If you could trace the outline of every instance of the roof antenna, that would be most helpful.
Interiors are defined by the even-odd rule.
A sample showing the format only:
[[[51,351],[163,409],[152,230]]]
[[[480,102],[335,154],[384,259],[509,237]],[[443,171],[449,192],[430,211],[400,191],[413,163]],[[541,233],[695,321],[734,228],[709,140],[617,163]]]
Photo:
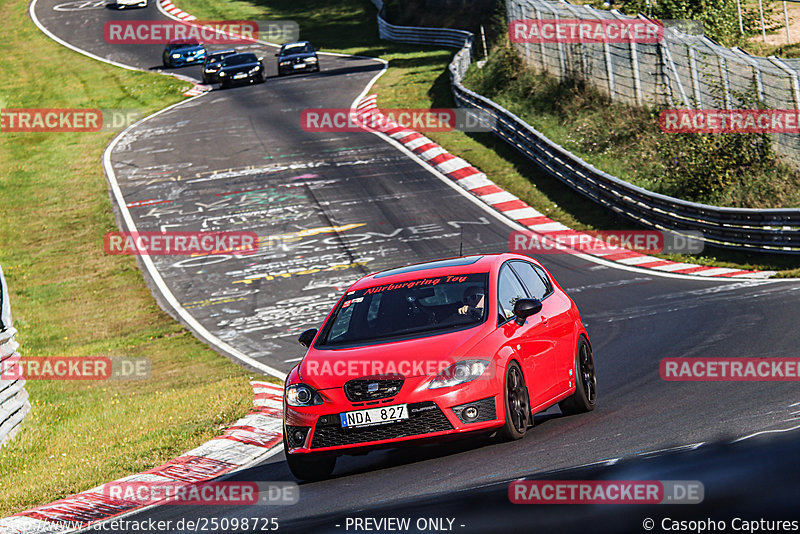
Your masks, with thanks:
[[[459,257],[463,256],[463,225],[460,229],[461,233],[460,239],[459,256]]]

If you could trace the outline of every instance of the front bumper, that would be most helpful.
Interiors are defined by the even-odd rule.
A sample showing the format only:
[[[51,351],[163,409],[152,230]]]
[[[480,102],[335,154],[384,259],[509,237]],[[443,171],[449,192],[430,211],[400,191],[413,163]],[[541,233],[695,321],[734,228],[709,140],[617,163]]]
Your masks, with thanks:
[[[293,63],[289,65],[284,66],[278,65],[278,69],[279,73],[284,74],[295,72],[304,72],[315,71],[317,67],[318,63],[309,63],[304,62],[300,63]],[[296,69],[295,65],[300,65]]]
[[[221,83],[229,85],[249,84],[256,82],[259,78],[259,73],[247,73],[247,75],[243,77],[237,78],[230,76],[221,77],[217,76],[217,80]]]
[[[205,54],[201,55],[187,56],[182,56],[178,58],[174,58],[170,57],[169,62],[170,60],[171,65],[176,67],[185,65],[190,64],[194,64],[200,62],[202,63],[205,59]]]
[[[505,424],[503,398],[493,381],[479,380],[463,385],[445,393],[437,394],[436,390],[418,388],[409,393],[371,403],[353,403],[346,399],[341,388],[321,391],[327,401],[318,406],[302,407],[284,406],[284,422],[290,454],[338,453],[343,454],[355,454],[371,449],[394,447],[410,441],[448,438],[470,433],[493,430]],[[339,413],[361,409],[388,406],[407,403],[409,418],[402,421],[354,428],[342,428]],[[479,414],[470,421],[464,415],[465,406],[474,406]],[[297,430],[306,437],[299,441],[293,438]]]

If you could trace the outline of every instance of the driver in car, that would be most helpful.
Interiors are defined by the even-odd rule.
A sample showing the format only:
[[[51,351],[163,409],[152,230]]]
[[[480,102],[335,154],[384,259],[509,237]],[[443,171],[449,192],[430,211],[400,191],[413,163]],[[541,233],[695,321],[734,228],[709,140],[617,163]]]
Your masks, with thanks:
[[[484,289],[478,286],[470,286],[465,291],[462,300],[464,305],[458,308],[457,312],[459,316],[464,316],[472,320],[479,320],[483,315],[485,304],[485,298]]]

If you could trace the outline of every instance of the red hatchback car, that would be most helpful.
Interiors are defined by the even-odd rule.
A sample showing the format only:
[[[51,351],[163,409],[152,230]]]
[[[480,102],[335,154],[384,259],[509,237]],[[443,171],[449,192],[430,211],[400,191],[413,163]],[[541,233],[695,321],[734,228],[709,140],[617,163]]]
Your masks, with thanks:
[[[532,423],[534,414],[558,403],[563,413],[572,414],[594,410],[596,399],[596,381],[591,346],[576,306],[547,271],[534,259],[512,253],[453,258],[369,274],[352,285],[331,311],[320,329],[307,330],[298,340],[309,349],[300,363],[290,372],[286,380],[284,406],[284,445],[290,470],[299,480],[323,479],[332,473],[338,455],[360,453],[373,448],[392,447],[413,440],[429,440],[480,432],[497,433],[504,439],[520,439]]]

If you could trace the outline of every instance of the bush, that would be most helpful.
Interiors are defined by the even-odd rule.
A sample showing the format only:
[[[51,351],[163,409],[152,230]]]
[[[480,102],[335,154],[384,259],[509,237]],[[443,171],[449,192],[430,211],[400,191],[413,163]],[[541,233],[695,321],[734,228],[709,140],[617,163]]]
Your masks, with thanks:
[[[489,56],[485,65],[480,69],[471,69],[469,75],[469,82],[476,92],[483,94],[495,94],[509,87],[520,74],[527,70],[524,66],[522,60],[514,48],[508,45],[507,40],[504,45],[498,46]]]
[[[660,20],[679,19],[697,20],[703,23],[705,34],[716,41],[726,45],[731,46],[738,43],[740,38],[736,0],[651,0],[648,7],[648,0],[624,0],[622,9],[626,14],[634,15],[641,13]],[[748,11],[742,15],[746,33],[753,33],[759,31],[760,25],[758,15]],[[773,7],[766,1],[765,10],[769,11],[765,16],[771,14]]]
[[[778,163],[769,134],[743,133],[719,134],[689,133],[665,134],[671,136],[659,144],[658,150],[665,168],[665,177],[682,198],[703,202],[714,202],[720,199],[727,190],[736,184],[746,182],[749,177],[770,172],[771,168]]]

